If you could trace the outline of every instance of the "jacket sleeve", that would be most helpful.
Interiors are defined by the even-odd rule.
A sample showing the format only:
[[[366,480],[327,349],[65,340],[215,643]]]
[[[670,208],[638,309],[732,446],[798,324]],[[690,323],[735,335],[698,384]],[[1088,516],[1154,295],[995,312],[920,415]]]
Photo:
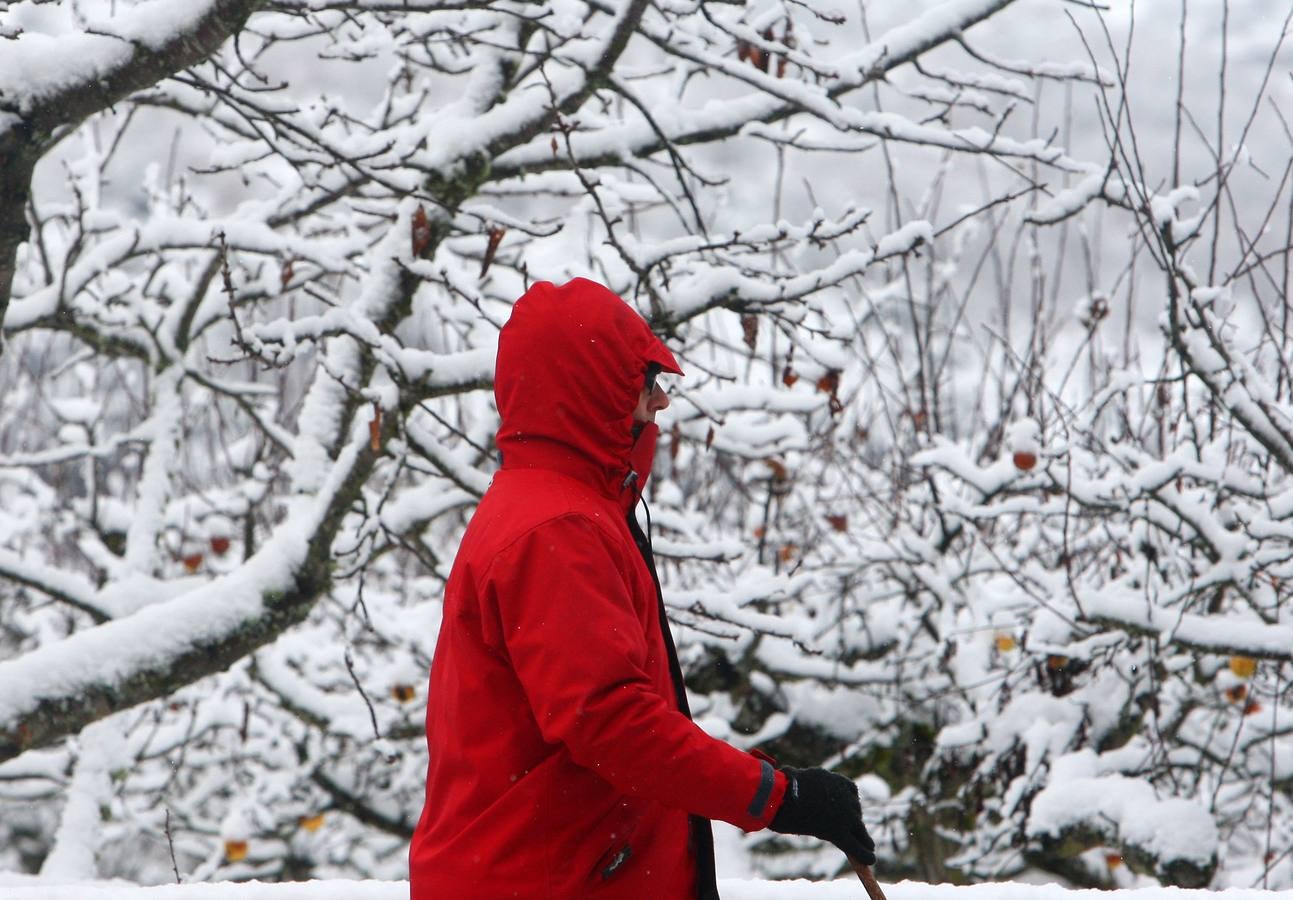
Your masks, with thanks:
[[[706,818],[725,820],[747,831],[765,828],[781,804],[787,780],[767,762],[708,735],[683,714],[670,707],[646,672],[649,655],[663,652],[662,642],[647,635],[632,603],[627,573],[621,571],[602,528],[578,514],[552,520],[525,534],[495,558],[488,571],[485,595],[496,609],[500,650],[510,659],[544,740],[564,745],[576,763],[595,772],[625,795],[649,798]]]

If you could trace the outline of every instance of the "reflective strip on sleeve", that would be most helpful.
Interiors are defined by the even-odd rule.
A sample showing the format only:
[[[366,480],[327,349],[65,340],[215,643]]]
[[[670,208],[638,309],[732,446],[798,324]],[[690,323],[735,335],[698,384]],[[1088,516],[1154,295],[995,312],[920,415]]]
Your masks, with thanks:
[[[752,817],[759,818],[763,815],[770,799],[775,782],[775,769],[766,761],[761,761],[761,779],[747,813]]]

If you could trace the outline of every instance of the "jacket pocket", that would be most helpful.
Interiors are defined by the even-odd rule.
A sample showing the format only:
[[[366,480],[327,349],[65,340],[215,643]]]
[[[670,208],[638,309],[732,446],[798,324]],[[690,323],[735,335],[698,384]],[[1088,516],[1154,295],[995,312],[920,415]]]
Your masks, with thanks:
[[[629,863],[633,855],[633,846],[632,841],[641,817],[633,812],[626,804],[622,804],[608,820],[606,826],[597,830],[605,843],[605,849],[598,858],[588,879],[596,884],[608,882],[620,874]]]

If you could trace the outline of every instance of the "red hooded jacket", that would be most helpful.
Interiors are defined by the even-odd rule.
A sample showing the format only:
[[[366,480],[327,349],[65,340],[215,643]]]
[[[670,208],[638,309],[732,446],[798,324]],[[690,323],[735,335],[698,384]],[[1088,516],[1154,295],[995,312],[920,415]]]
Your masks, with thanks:
[[[648,362],[681,375],[675,359],[638,314],[605,287],[577,278],[563,286],[536,283],[517,303],[500,336],[495,385],[503,463],[468,526],[446,586],[442,624],[431,670],[427,722],[429,754],[426,803],[410,847],[411,900],[519,898],[692,898],[713,892],[712,851],[706,819],[723,819],[749,831],[766,827],[781,803],[786,778],[764,761],[709,736],[691,721],[648,547],[630,513],[649,469],[657,432],[648,424],[635,444],[632,417]]]

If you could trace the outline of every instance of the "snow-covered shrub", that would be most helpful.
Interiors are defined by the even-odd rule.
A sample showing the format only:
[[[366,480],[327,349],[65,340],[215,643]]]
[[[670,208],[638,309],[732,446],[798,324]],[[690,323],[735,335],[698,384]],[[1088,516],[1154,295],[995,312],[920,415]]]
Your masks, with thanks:
[[[121,0],[86,21],[87,3],[12,3],[0,17],[0,616],[0,866],[71,877],[118,876],[139,880],[398,876],[422,800],[424,686],[455,541],[496,465],[491,380],[496,331],[528,283],[592,274],[635,302],[683,360],[649,493],[654,543],[701,725],[794,765],[831,765],[858,776],[886,869],[938,880],[1002,878],[1035,867],[1087,885],[1126,881],[1128,867],[1168,883],[1287,881],[1293,748],[1288,739],[1291,627],[1283,623],[1293,451],[1280,243],[1270,215],[1233,215],[1244,146],[1187,175],[1144,169],[1129,149],[1133,121],[1119,104],[1126,65],[1103,58],[1022,62],[1013,37],[1032,27],[1009,0],[864,4],[537,3],[332,0]],[[832,874],[842,862],[830,849],[754,834],[751,864],[768,875]],[[1058,97],[1101,97],[1108,140],[1066,152],[1051,129],[1082,141]],[[1134,298],[1164,318],[1159,342],[1132,308]],[[1033,3],[1069,34],[1060,3]]]

